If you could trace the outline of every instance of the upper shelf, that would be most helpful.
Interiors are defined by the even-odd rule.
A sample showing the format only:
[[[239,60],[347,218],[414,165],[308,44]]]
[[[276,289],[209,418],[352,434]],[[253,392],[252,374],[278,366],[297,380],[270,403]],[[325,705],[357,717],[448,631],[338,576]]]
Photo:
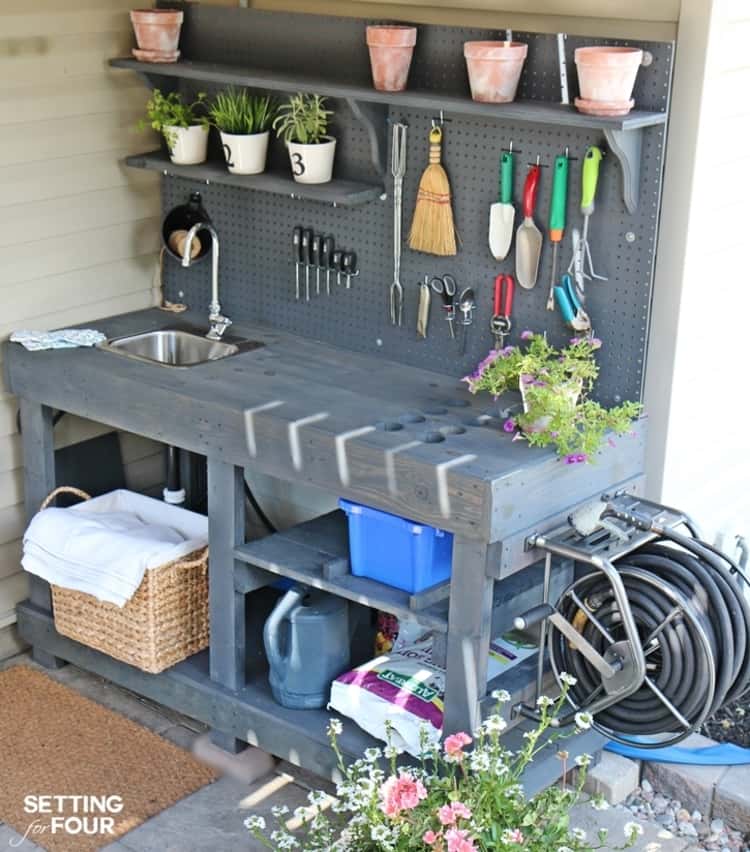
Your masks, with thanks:
[[[634,111],[623,117],[599,117],[580,114],[573,106],[533,101],[516,101],[505,104],[496,104],[473,101],[470,97],[447,94],[437,91],[413,90],[391,93],[377,91],[373,87],[291,73],[199,62],[183,61],[167,64],[141,62],[131,58],[117,58],[109,61],[113,67],[128,69],[147,75],[196,80],[219,84],[288,92],[307,91],[327,96],[362,102],[377,103],[432,111],[504,119],[521,122],[618,131],[633,130],[665,123],[668,115],[663,112]]]

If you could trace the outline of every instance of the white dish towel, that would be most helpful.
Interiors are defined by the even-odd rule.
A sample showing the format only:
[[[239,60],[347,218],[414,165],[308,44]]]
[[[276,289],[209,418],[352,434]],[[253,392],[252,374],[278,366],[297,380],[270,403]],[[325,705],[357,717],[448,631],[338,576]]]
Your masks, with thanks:
[[[10,337],[11,342],[17,342],[24,346],[27,350],[36,351],[51,349],[62,349],[82,347],[91,347],[103,342],[106,338],[104,334],[93,329],[63,329],[54,331],[42,331],[20,330],[13,332]]]
[[[208,524],[204,516],[125,490],[119,490],[65,509],[49,508],[38,513],[32,520],[24,536],[22,565],[25,570],[59,586],[87,593],[121,607],[135,594],[147,570],[171,562],[205,546],[208,540]]]

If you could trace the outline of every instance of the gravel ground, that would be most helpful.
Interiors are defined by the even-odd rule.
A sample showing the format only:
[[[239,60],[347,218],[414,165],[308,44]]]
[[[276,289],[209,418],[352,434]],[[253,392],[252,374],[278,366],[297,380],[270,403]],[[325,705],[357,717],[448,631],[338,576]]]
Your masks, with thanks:
[[[638,789],[624,803],[637,818],[655,823],[678,837],[683,837],[691,840],[693,844],[690,848],[695,848],[717,852],[750,852],[750,845],[740,832],[734,831],[719,818],[707,822],[699,811],[690,812],[682,807],[681,802],[660,794],[645,778]]]
[[[719,742],[727,742],[746,747],[750,747],[750,694],[749,692],[731,704],[724,707],[704,724],[701,733]]]

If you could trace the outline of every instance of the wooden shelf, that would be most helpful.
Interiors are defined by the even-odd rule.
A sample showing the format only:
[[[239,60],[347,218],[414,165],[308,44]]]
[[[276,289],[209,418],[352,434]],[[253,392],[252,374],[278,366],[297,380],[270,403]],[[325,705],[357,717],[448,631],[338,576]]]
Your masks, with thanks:
[[[257,175],[231,175],[223,163],[209,162],[197,165],[177,165],[171,162],[168,155],[161,150],[127,157],[125,161],[129,167],[156,171],[164,174],[198,181],[202,183],[214,183],[339,206],[359,206],[378,199],[384,192],[383,185],[335,179],[325,184],[302,184],[295,182],[290,174],[267,172]]]
[[[364,577],[349,574],[347,521],[343,512],[336,511],[283,532],[241,545],[235,549],[235,558],[249,566],[273,573],[373,608],[416,621],[427,628],[440,633],[447,633],[449,583],[444,584],[415,595]],[[257,578],[251,569],[245,572],[238,566],[235,572],[235,589],[239,592],[249,592],[258,587]]]
[[[335,80],[288,73],[201,62],[182,61],[169,64],[146,63],[130,58],[116,58],[109,62],[114,67],[128,69],[149,76],[184,79],[286,92],[308,91],[331,97],[370,103],[375,103],[456,114],[492,118],[519,122],[610,130],[633,130],[666,123],[667,113],[634,110],[626,116],[612,118],[589,116],[580,113],[572,106],[542,102],[520,101],[504,104],[481,103],[472,100],[468,93],[464,96],[448,94],[438,91],[414,90],[392,93],[380,92],[367,85],[360,85],[342,80]]]

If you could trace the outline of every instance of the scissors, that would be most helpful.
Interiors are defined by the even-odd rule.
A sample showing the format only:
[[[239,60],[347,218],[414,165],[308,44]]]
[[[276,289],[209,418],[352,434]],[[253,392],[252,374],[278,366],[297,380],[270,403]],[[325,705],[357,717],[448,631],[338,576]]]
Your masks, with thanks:
[[[437,294],[441,296],[443,309],[446,313],[446,319],[449,323],[450,337],[455,340],[455,330],[454,326],[455,310],[455,297],[457,290],[457,286],[455,278],[449,274],[445,274],[442,276],[436,276],[431,279],[430,284],[431,289]]]
[[[569,274],[564,274],[561,279],[561,285],[554,287],[554,296],[563,319],[577,332],[591,332],[591,321],[583,307]]]
[[[503,346],[505,338],[510,332],[512,326],[511,317],[515,284],[513,275],[500,273],[495,279],[494,285],[493,314],[490,323],[491,331],[495,339],[495,347],[500,350]]]

